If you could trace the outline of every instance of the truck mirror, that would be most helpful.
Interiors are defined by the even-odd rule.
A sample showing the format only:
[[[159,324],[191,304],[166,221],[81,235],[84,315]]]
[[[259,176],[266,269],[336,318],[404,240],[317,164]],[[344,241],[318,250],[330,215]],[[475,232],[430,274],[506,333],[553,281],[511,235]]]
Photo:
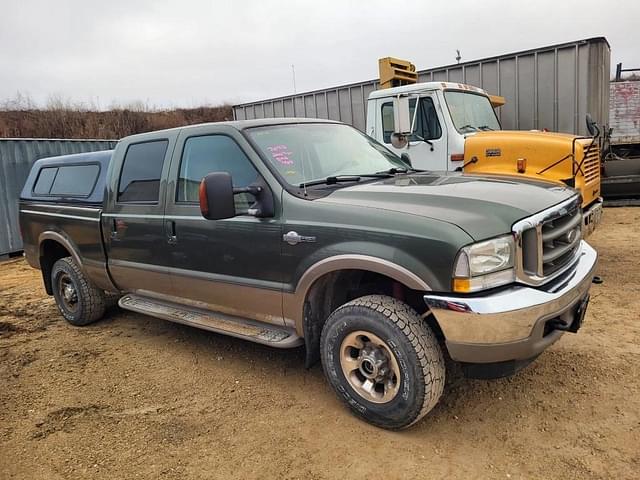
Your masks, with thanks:
[[[588,131],[591,136],[599,136],[600,132],[600,130],[597,124],[593,119],[589,112],[586,115],[586,126]]]
[[[204,177],[200,183],[199,194],[200,209],[203,217],[209,220],[217,220],[235,217],[236,215],[234,199],[234,192],[231,175],[227,172],[213,172]]]
[[[394,131],[391,137],[392,146],[397,149],[401,149],[408,145],[409,137],[412,133],[416,115],[418,109],[416,108],[412,119],[410,108],[409,99],[408,95],[399,95],[393,98],[394,126]]]
[[[399,95],[393,98],[394,126],[394,133],[398,134],[407,135],[411,134],[411,123],[409,103],[409,96],[401,96]]]

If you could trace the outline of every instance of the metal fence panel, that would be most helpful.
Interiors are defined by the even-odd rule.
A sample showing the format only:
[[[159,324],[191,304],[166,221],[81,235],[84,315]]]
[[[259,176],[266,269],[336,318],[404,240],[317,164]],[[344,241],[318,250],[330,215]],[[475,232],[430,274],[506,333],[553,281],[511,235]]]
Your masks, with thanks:
[[[585,114],[590,113],[601,126],[609,123],[609,85],[610,47],[604,36],[497,56],[480,60],[419,71],[418,78],[420,82],[437,81],[459,82],[481,87],[490,93],[505,96],[506,104],[497,110],[503,129],[544,129],[586,135]],[[291,111],[284,112],[282,108],[275,109],[267,107],[293,101],[296,106],[293,116],[341,120],[364,131],[368,94],[377,87],[377,80],[372,80],[353,84],[234,106],[234,117],[238,120],[255,118],[254,108],[264,108],[264,118],[291,116]]]
[[[0,139],[0,256],[22,250],[22,243],[18,221],[18,202],[19,196],[32,165],[37,159],[54,156],[77,153],[113,149],[117,141],[89,140],[30,139]]]

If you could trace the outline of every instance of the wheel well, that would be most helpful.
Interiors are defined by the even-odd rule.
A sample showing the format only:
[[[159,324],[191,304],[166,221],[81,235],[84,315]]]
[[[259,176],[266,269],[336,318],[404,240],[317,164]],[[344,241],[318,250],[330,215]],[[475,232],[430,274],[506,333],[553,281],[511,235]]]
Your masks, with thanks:
[[[65,257],[71,256],[71,254],[63,245],[56,241],[48,239],[43,241],[40,246],[40,266],[42,273],[46,292],[50,295],[54,294],[51,282],[51,270],[56,261]]]
[[[424,292],[414,290],[386,275],[364,270],[340,270],[325,274],[313,283],[305,298],[303,322],[306,351],[305,365],[308,369],[320,359],[320,337],[325,322],[331,313],[340,306],[356,298],[372,294],[379,294],[393,297],[406,303],[410,306],[420,315],[427,313],[428,309],[422,298]],[[436,323],[434,330],[436,334],[440,333]],[[427,320],[430,325],[436,321]]]

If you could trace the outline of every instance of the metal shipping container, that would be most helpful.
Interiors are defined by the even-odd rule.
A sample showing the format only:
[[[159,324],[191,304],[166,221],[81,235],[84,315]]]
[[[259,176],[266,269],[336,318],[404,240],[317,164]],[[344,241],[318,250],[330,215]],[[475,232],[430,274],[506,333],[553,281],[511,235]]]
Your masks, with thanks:
[[[19,196],[32,165],[37,159],[59,155],[113,149],[117,142],[102,140],[71,140],[49,139],[17,139],[0,139],[0,256],[22,250],[22,242],[18,222],[18,202]]]
[[[506,104],[497,110],[503,128],[522,130],[546,128],[550,130],[586,135],[585,115],[589,112],[600,125],[608,124],[609,103],[610,47],[605,37],[598,37],[497,56],[473,61],[418,71],[418,82],[439,81],[459,82],[481,87],[491,94],[497,94],[506,98]],[[377,79],[352,84],[266,100],[241,104],[233,107],[234,118],[238,120],[246,119],[280,117],[309,117],[339,120],[365,131],[366,105],[369,93],[378,87]]]

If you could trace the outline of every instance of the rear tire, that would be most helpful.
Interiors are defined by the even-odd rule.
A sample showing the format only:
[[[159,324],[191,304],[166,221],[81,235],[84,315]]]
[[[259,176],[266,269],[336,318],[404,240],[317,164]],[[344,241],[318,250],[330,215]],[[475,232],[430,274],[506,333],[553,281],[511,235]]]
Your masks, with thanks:
[[[324,325],[321,340],[321,358],[325,375],[339,397],[356,415],[377,426],[389,429],[400,429],[408,427],[418,421],[436,405],[443,391],[445,378],[445,365],[441,349],[433,332],[411,307],[394,298],[380,295],[370,295],[353,300],[340,307],[331,314]]]
[[[61,313],[68,322],[76,326],[84,326],[99,320],[104,314],[106,305],[104,292],[96,287],[87,279],[71,257],[66,257],[55,262],[51,271],[51,281],[54,297]]]

